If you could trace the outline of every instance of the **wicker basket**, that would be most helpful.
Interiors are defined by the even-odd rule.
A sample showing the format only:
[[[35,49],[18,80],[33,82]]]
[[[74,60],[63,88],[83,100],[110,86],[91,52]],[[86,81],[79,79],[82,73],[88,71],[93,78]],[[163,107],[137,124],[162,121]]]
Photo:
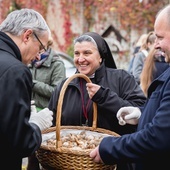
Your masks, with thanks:
[[[107,165],[100,163],[96,163],[90,158],[89,154],[91,150],[91,149],[74,150],[69,148],[63,147],[61,142],[60,135],[60,130],[63,129],[84,130],[91,131],[99,133],[111,135],[116,136],[120,136],[116,133],[105,129],[99,128],[98,129],[96,125],[97,123],[97,107],[95,103],[93,101],[93,120],[92,127],[80,126],[61,126],[61,113],[64,94],[68,85],[74,78],[79,77],[84,78],[87,82],[91,82],[91,80],[86,76],[82,74],[75,74],[67,79],[62,88],[60,94],[58,102],[57,113],[56,122],[56,126],[48,129],[41,133],[45,134],[51,132],[55,132],[56,130],[56,146],[50,146],[42,144],[41,145],[41,146],[36,153],[36,155],[41,165],[44,169],[51,170],[104,170],[112,170],[116,168],[116,165]]]

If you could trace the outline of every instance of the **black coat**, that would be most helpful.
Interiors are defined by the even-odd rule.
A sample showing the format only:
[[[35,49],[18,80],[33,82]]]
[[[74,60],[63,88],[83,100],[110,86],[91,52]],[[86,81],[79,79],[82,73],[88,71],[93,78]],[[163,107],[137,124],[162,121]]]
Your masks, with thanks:
[[[28,67],[21,62],[21,55],[19,50],[15,43],[4,33],[0,32],[0,135],[1,139],[0,141],[1,163],[1,167],[4,167],[4,169],[10,169],[21,170],[22,160],[23,157],[26,157],[35,152],[36,149],[40,146],[41,142],[41,133],[39,128],[34,124],[30,125],[28,122],[30,114],[30,107],[32,83],[32,79],[30,71]]]
[[[116,114],[119,109],[124,106],[142,106],[145,102],[145,98],[143,93],[141,89],[137,83],[136,83],[134,78],[130,74],[123,70],[107,68],[103,63],[100,68],[95,72],[95,77],[91,79],[92,82],[101,86],[98,92],[93,96],[92,100],[88,103],[89,99],[86,89],[86,81],[81,78],[77,78],[72,81],[68,86],[65,94],[62,109],[62,125],[81,125],[85,123],[85,118],[82,107],[83,105],[83,99],[85,104],[84,104],[87,109],[88,116],[88,125],[91,126],[92,124],[92,118],[93,114],[92,103],[93,102],[97,103],[98,117],[97,127],[108,129],[116,132],[121,135],[127,133],[131,133],[136,130],[136,126],[130,125],[120,126],[116,117]],[[57,86],[50,100],[49,105],[49,109],[53,110],[54,113],[56,113],[56,106],[58,101],[59,93],[61,89],[63,82]],[[83,88],[80,87],[81,82],[83,84]],[[80,94],[83,93],[83,95]]]

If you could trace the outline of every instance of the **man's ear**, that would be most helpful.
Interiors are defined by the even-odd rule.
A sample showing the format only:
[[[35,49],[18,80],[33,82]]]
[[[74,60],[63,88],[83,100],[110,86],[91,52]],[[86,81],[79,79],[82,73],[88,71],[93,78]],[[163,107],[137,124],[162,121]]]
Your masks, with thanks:
[[[22,38],[24,42],[28,42],[33,34],[33,31],[30,29],[29,29],[25,31]]]

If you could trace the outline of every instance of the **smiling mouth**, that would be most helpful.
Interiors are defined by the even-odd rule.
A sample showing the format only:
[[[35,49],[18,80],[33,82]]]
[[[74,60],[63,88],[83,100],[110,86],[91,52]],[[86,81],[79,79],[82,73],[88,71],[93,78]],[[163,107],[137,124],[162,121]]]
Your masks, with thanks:
[[[89,65],[85,65],[79,64],[80,67],[87,67]]]

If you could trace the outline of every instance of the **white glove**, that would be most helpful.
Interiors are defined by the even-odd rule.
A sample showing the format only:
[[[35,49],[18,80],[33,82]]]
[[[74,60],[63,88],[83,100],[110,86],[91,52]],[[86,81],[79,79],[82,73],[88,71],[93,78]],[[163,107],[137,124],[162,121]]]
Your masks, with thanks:
[[[128,107],[123,107],[118,110],[117,114],[117,118],[119,122],[120,125],[124,125],[127,124],[125,123],[134,125],[138,124],[138,119],[140,118],[141,114],[141,112],[139,108],[135,107],[130,107],[130,106]]]
[[[31,100],[31,114],[37,113],[37,110],[35,105],[35,101],[33,100]]]
[[[54,113],[47,108],[44,108],[44,109],[36,113],[32,113],[29,120],[29,123],[35,123],[38,127],[39,125],[40,130],[42,131],[52,126],[53,114]]]

